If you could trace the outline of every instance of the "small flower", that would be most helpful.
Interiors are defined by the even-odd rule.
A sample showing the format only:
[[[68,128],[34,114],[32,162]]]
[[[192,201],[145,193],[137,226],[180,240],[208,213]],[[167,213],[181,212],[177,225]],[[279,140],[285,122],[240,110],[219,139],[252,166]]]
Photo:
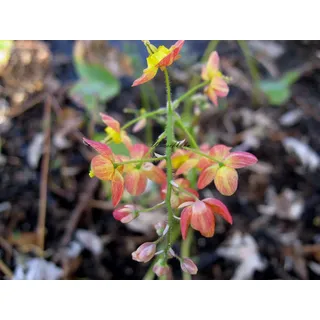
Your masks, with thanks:
[[[113,211],[113,217],[117,220],[123,223],[128,223],[130,222],[137,217],[138,214],[134,205],[127,204]]]
[[[209,86],[205,88],[205,92],[208,96],[215,106],[218,106],[218,101],[217,97],[227,97],[229,90],[229,88],[222,74],[219,70],[219,54],[215,51],[212,52],[206,65],[203,67],[201,76],[203,80],[210,80]]]
[[[137,250],[132,253],[132,259],[139,262],[147,262],[151,260],[154,256],[156,251],[156,244],[151,242],[146,242],[137,248]]]
[[[238,185],[238,174],[235,169],[246,167],[254,164],[258,161],[256,157],[250,153],[246,152],[230,152],[231,148],[224,145],[216,145],[210,149],[209,154],[210,157],[216,160],[216,161],[203,157],[198,164],[200,168],[204,169],[201,173],[198,180],[198,188],[203,189],[214,180],[215,185],[219,192],[224,195],[229,196],[233,194],[236,190]]]
[[[183,258],[180,263],[181,269],[185,272],[190,274],[193,275],[197,274],[198,270],[198,269],[194,262],[189,258]]]
[[[143,75],[139,78],[135,80],[132,86],[140,85],[149,81],[155,77],[159,68],[162,70],[167,67],[171,65],[174,61],[178,60],[180,57],[179,53],[184,43],[184,40],[179,40],[172,46],[169,49],[164,46],[160,46],[157,48],[145,39],[144,43],[148,51],[149,55],[147,59],[147,68],[143,70]]]
[[[173,189],[171,193],[171,197],[170,201],[172,208],[177,208],[183,203],[194,200],[194,198],[191,194],[187,194],[190,193],[197,197],[199,196],[198,192],[191,188],[190,187],[190,183],[188,180],[181,178],[174,180],[174,183],[186,190],[188,193],[183,192],[174,188]],[[163,200],[166,198],[167,188],[167,187],[166,183],[162,185],[160,193]]]
[[[126,165],[124,169],[126,173],[125,180],[125,186],[127,191],[132,195],[136,196],[141,194],[145,191],[147,184],[147,180],[150,179],[156,183],[161,184],[166,180],[166,176],[163,170],[162,170],[150,162],[146,162],[142,163],[137,162],[136,164],[130,164]],[[137,159],[137,160],[145,158],[147,156],[149,149],[146,145],[142,144],[135,144],[129,148],[130,156],[131,159]]]
[[[102,121],[108,126],[105,130],[108,135],[114,143],[118,144],[120,143],[124,143],[128,149],[132,144],[131,140],[125,131],[120,129],[120,123],[112,117],[102,113],[100,113],[101,118],[102,116]]]
[[[111,181],[112,198],[112,202],[115,207],[120,201],[123,194],[124,188],[124,179],[122,175],[123,166],[115,167],[114,162],[121,161],[121,157],[113,154],[111,149],[105,144],[84,138],[83,139],[84,142],[89,145],[96,150],[99,154],[92,159],[91,163],[91,167],[90,176],[96,176],[98,179],[106,181]]]
[[[159,237],[162,236],[165,229],[167,225],[167,222],[163,221],[159,221],[161,222],[157,222],[154,226],[156,232]]]
[[[155,265],[153,267],[153,272],[159,277],[163,276],[167,276],[170,275],[171,271],[171,269],[164,260],[160,259],[159,259]]]
[[[214,235],[215,227],[215,213],[223,217],[226,221],[232,224],[232,218],[226,206],[220,201],[216,199],[210,198],[203,199],[205,200],[190,201],[183,204],[178,208],[184,208],[181,213],[180,227],[181,227],[182,238],[186,240],[188,228],[191,223],[192,228],[199,231],[204,237],[211,237]]]

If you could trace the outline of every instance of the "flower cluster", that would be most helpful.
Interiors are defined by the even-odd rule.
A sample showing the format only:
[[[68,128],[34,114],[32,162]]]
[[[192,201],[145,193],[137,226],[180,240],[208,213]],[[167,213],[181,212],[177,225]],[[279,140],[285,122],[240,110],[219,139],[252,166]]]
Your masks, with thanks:
[[[172,218],[180,219],[181,238],[185,241],[190,226],[201,233],[205,237],[211,237],[215,234],[216,215],[221,216],[227,223],[232,224],[232,217],[228,209],[220,200],[213,198],[201,199],[200,190],[208,186],[213,182],[218,191],[225,196],[231,196],[238,188],[238,174],[236,170],[255,164],[258,159],[249,152],[232,151],[230,147],[220,144],[212,146],[205,144],[199,146],[187,147],[182,144],[172,146],[167,143],[166,150],[172,148],[172,152],[159,156],[154,152],[157,141],[154,146],[150,147],[142,143],[133,143],[125,129],[130,125],[121,128],[120,123],[109,115],[101,114],[102,121],[107,125],[106,130],[107,138],[101,142],[91,140],[84,138],[84,142],[95,150],[98,154],[92,158],[90,176],[105,181],[111,181],[112,202],[115,207],[119,204],[125,190],[133,196],[140,196],[146,191],[148,179],[159,186],[159,194],[162,201],[151,208],[142,209],[136,205],[126,203],[115,209],[113,213],[114,218],[123,223],[129,223],[138,216],[140,211],[148,212],[163,206],[167,206],[168,218],[166,222],[161,221],[155,225],[156,232],[159,237],[156,241],[143,243],[137,250],[132,253],[132,258],[139,262],[148,262],[155,256],[159,256],[153,267],[154,273],[161,277],[172,278],[172,271],[167,262],[169,258],[178,258],[182,271],[193,275],[197,273],[197,267],[189,257],[179,257],[172,249],[171,245],[163,246],[164,241],[172,229]],[[133,82],[133,86],[141,85],[155,77],[159,69],[167,73],[166,68],[179,58],[184,41],[180,40],[169,48],[162,46],[157,48],[148,41],[143,41],[149,53],[147,60],[147,68],[143,70],[142,76]],[[203,66],[201,75],[205,92],[214,105],[218,105],[218,98],[227,96],[229,89],[226,78],[219,69],[219,57],[216,51],[210,55],[207,65]],[[136,121],[130,121],[134,125],[133,132],[139,131],[145,126],[148,113],[143,111]],[[121,143],[128,149],[128,155],[115,154],[109,145],[111,141],[115,143]],[[169,120],[174,125],[172,105],[167,110],[161,109],[150,114],[162,114],[166,113]],[[168,167],[172,169],[169,176]],[[167,80],[167,89],[170,84]],[[190,177],[191,170],[193,179]]]

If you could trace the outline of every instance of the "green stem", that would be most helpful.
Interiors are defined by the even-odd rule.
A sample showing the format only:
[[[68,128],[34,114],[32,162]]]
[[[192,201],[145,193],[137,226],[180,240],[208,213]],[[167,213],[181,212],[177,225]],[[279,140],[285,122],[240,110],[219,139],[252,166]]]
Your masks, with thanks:
[[[140,163],[149,162],[153,162],[160,161],[167,158],[165,157],[167,156],[161,156],[163,157],[153,158],[137,159],[130,160],[122,162],[113,162],[114,166],[118,166],[128,164]]]
[[[248,66],[249,70],[253,83],[253,98],[255,103],[259,103],[260,101],[260,91],[258,86],[259,80],[260,78],[258,69],[253,58],[252,58],[250,50],[248,46],[247,41],[243,40],[238,40],[238,43],[244,55],[246,62]]]
[[[174,133],[173,110],[171,99],[171,93],[170,82],[168,73],[167,69],[164,69],[165,81],[166,85],[167,97],[167,117],[166,134],[167,138],[166,149],[166,156],[167,178],[167,190],[165,202],[167,207],[168,215],[168,227],[169,227],[167,235],[167,245],[165,249],[164,254],[165,260],[169,259],[168,258],[168,252],[171,247],[171,236],[174,220],[173,215],[173,211],[171,205],[171,195],[172,189],[171,180],[173,180],[172,164],[171,160],[174,137]]]
[[[158,138],[157,140],[152,146],[149,150],[147,154],[148,155],[152,154],[156,148],[161,142],[161,141],[165,139],[166,135],[166,132],[163,132]]]
[[[190,132],[189,131],[185,126],[180,118],[178,118],[175,120],[178,126],[183,130],[187,137],[191,146],[193,147],[191,148],[195,148],[197,149],[199,148],[197,143]]]
[[[125,124],[122,128],[122,130],[124,130],[133,125],[137,122],[143,119],[157,115],[161,114],[165,114],[166,112],[167,111],[163,108],[151,112],[145,113],[138,117],[134,119],[133,119]]]
[[[148,113],[150,110],[149,99],[148,95],[144,86],[140,86],[141,98],[142,102],[142,106]],[[150,119],[146,119],[146,140],[148,145],[150,145],[152,143],[153,139],[152,124],[152,120]]]
[[[164,201],[160,203],[159,203],[152,207],[147,209],[139,210],[144,213],[153,211],[165,205],[165,201]]]
[[[181,248],[181,257],[183,258],[190,257],[190,250],[193,238],[194,232],[192,228],[189,228],[188,232],[187,237],[182,243]],[[188,273],[183,272],[183,280],[191,280],[191,275]]]

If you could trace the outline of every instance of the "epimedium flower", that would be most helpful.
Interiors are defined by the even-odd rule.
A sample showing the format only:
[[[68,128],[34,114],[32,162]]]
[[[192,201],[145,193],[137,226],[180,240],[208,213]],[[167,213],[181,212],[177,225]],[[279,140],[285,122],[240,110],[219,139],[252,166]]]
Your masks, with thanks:
[[[123,206],[114,210],[113,212],[113,216],[114,218],[122,223],[128,223],[130,222],[138,216],[138,211],[137,211],[135,206],[133,205],[127,204]]]
[[[182,271],[190,274],[193,275],[197,274],[198,270],[198,269],[195,263],[189,258],[183,258],[182,260],[181,258],[180,264]]]
[[[117,144],[122,143],[124,143],[128,149],[132,144],[131,139],[130,139],[125,130],[121,130],[120,123],[112,117],[102,113],[100,113],[102,120],[107,126],[105,130],[108,135],[113,142]]]
[[[211,54],[206,65],[203,67],[202,71],[201,76],[203,80],[210,80],[209,85],[205,88],[205,92],[208,96],[215,106],[218,106],[218,97],[224,97],[228,96],[229,88],[225,79],[225,78],[222,74],[219,69],[219,65],[220,59],[218,53],[215,51],[211,53]]]
[[[152,242],[145,242],[137,248],[137,250],[132,253],[132,259],[139,262],[147,262],[151,260],[154,256],[156,252],[156,244]]]
[[[163,170],[158,167],[150,162],[139,162],[125,165],[124,171],[126,172],[125,178],[125,186],[127,191],[132,195],[136,196],[141,194],[145,191],[147,184],[148,179],[156,183],[161,184],[166,180],[166,176]],[[133,160],[147,159],[151,156],[147,156],[150,148],[143,144],[136,144],[129,147],[130,157]]]
[[[190,182],[187,180],[183,178],[179,178],[179,179],[174,180],[174,184],[175,184],[187,191],[188,193],[179,190],[175,188],[172,189],[170,201],[172,208],[177,208],[183,203],[196,199],[194,198],[199,196],[198,192],[190,187]],[[167,189],[167,185],[163,184],[160,191],[161,197],[164,200],[166,197]]]
[[[159,46],[158,48],[153,45],[148,41],[144,39],[144,43],[148,51],[149,55],[147,59],[147,68],[143,70],[142,76],[137,79],[133,82],[132,86],[140,85],[149,81],[155,77],[159,68],[162,70],[167,67],[171,65],[174,61],[178,60],[180,57],[179,53],[184,43],[184,40],[179,40],[173,45],[169,48],[167,48],[164,46]]]
[[[210,149],[208,153],[212,160],[203,156],[198,165],[203,170],[199,176],[198,183],[198,188],[203,189],[214,180],[215,186],[221,194],[228,196],[232,195],[236,191],[238,184],[238,174],[236,169],[243,168],[255,164],[258,160],[253,154],[246,152],[230,152],[231,148],[224,145],[216,145]]]
[[[111,181],[112,198],[112,202],[115,207],[120,201],[124,191],[124,179],[122,175],[123,171],[123,165],[117,166],[114,165],[115,162],[120,162],[124,159],[120,156],[113,154],[111,149],[105,144],[84,138],[83,139],[84,142],[89,145],[98,152],[98,155],[94,157],[91,161],[91,169],[90,176],[96,176],[99,180]]]
[[[179,208],[183,208],[181,215],[180,225],[181,229],[182,237],[185,241],[187,234],[188,228],[191,223],[192,228],[199,231],[204,237],[211,237],[214,235],[215,227],[215,214],[219,215],[229,223],[232,224],[232,217],[228,209],[220,200],[212,198],[205,198],[207,199],[186,202],[180,205]]]

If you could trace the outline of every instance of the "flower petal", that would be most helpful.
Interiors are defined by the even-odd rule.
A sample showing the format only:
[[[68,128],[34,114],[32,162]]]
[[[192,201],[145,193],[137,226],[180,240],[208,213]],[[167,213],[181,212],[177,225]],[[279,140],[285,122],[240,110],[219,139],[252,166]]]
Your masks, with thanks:
[[[224,145],[220,144],[214,146],[210,149],[209,154],[210,156],[220,162],[224,162],[224,160],[230,153],[231,147],[228,147]]]
[[[120,123],[112,117],[102,113],[100,113],[102,120],[107,126],[112,128],[113,129],[118,133],[120,133]]]
[[[137,79],[133,82],[132,87],[139,85],[140,85],[149,81],[155,77],[157,73],[158,69],[158,67],[151,67],[143,70],[143,72],[142,76]]]
[[[177,170],[176,175],[185,174],[187,174],[192,168],[196,167],[199,161],[199,159],[190,159],[188,160],[180,166],[181,167]]]
[[[139,159],[143,158],[148,151],[149,151],[149,147],[148,147],[144,144],[136,144],[132,146],[131,146],[129,150],[130,152],[131,157],[134,159]]]
[[[124,180],[121,174],[118,170],[115,170],[114,176],[112,182],[111,191],[112,189],[112,202],[114,206],[117,206],[120,201],[124,191]]]
[[[150,162],[147,162],[143,164],[142,169],[145,174],[148,178],[149,179],[158,184],[162,184],[166,182],[166,175],[162,169],[157,166],[156,166]]]
[[[207,63],[205,67],[203,67],[202,71],[202,75],[201,75],[203,80],[207,80],[212,78],[219,69],[219,61],[220,61],[218,53],[215,51],[211,53]]]
[[[136,169],[135,169],[126,174],[125,179],[125,187],[128,192],[133,196],[137,196],[141,194],[145,191],[147,183],[147,179],[145,175],[140,170]]]
[[[255,164],[258,160],[253,154],[246,152],[231,152],[231,153],[225,160],[225,165],[235,169],[240,168],[241,168]]]
[[[201,159],[200,157],[199,163],[198,161],[197,168],[200,168],[198,169],[203,170],[216,163],[206,157],[202,157]]]
[[[199,231],[203,236],[208,237],[212,237],[214,233],[215,229],[215,221],[213,213],[206,205],[205,203],[199,200],[194,203],[192,207],[191,225],[194,229]]]
[[[210,90],[213,89],[218,97],[225,97],[227,96],[229,92],[229,88],[226,82],[223,78],[219,77],[214,77],[210,83],[209,86]]]
[[[216,175],[219,168],[219,164],[215,164],[211,166],[202,171],[200,175],[198,180],[198,184],[197,184],[199,189],[203,189],[204,188],[208,185],[214,180]]]
[[[205,203],[212,209],[213,213],[217,214],[224,218],[228,223],[232,224],[233,222],[232,216],[231,215],[228,209],[220,200],[212,198],[207,198],[201,201],[205,202]]]
[[[184,40],[179,40],[169,49],[170,51],[171,52],[162,59],[160,61],[157,66],[160,67],[167,67],[169,66],[180,57],[179,54],[180,51],[184,43]]]
[[[212,87],[207,87],[205,90],[205,92],[208,96],[209,98],[215,106],[218,106],[218,100],[217,95],[215,91]]]
[[[215,185],[219,192],[225,196],[229,196],[233,194],[236,190],[238,185],[238,175],[235,169],[226,166],[219,168],[219,169],[214,179]]]
[[[92,170],[94,174],[98,179],[105,180],[112,180],[113,174],[115,170],[113,165],[111,161],[108,159],[100,155],[96,155],[92,160],[91,165]]]
[[[191,206],[187,206],[189,207],[184,208],[181,213],[181,217],[180,224],[181,232],[183,240],[185,240],[187,236],[188,228],[190,224],[192,212],[192,210]]]
[[[83,137],[83,141],[87,144],[91,146],[93,148],[101,155],[109,159],[113,159],[113,154],[111,148],[110,148],[106,145],[102,143],[84,138]]]

